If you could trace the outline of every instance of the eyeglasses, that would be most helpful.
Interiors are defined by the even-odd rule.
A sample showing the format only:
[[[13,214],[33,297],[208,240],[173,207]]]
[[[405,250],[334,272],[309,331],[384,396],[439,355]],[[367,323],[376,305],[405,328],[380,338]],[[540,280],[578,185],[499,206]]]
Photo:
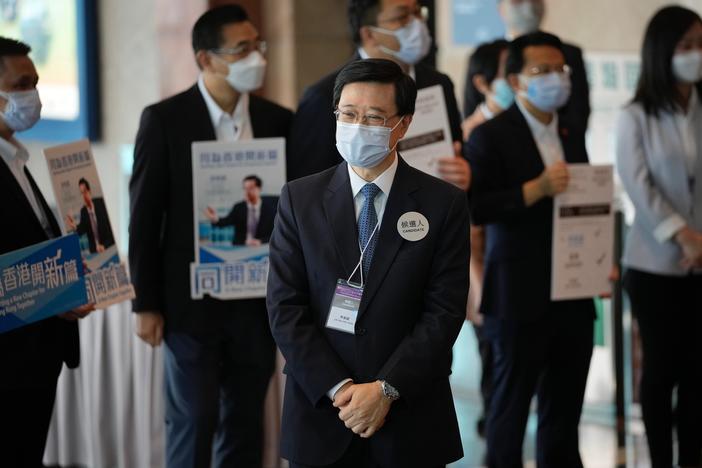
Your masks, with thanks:
[[[565,65],[552,66],[544,64],[542,65],[531,67],[526,70],[526,75],[531,76],[536,76],[548,74],[553,72],[561,74],[571,75],[571,69],[568,65],[564,64]]]
[[[244,55],[256,50],[263,54],[267,51],[267,45],[266,41],[260,40],[255,41],[242,43],[232,48],[223,48],[211,49],[211,53],[212,52],[219,55],[228,55],[239,56]]]
[[[336,109],[334,112],[337,121],[349,124],[355,124],[360,123],[369,126],[385,126],[388,120],[398,115],[398,113],[387,117],[375,114],[369,114],[359,115],[357,112],[349,110],[344,110]]]
[[[427,21],[429,17],[429,9],[425,6],[421,6],[417,5],[414,9],[407,12],[401,15],[385,19],[378,21],[378,25],[390,23],[394,23],[402,27],[408,24],[412,19],[417,18],[422,20]]]

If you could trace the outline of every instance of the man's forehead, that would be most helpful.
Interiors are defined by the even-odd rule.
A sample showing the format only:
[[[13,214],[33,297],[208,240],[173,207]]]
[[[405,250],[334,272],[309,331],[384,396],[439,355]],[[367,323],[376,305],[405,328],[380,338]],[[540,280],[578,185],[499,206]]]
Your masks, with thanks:
[[[32,61],[28,56],[18,55],[11,55],[9,56],[1,57],[2,65],[0,68],[0,80],[5,83],[13,83],[22,80],[26,80],[32,82],[36,81],[38,77],[36,70]]]
[[[533,61],[544,62],[564,62],[564,56],[561,50],[556,47],[549,45],[537,45],[533,46],[527,46],[524,50],[525,61],[529,62]]]
[[[367,82],[355,82],[345,85],[341,93],[339,105],[346,105],[370,108],[379,108],[389,112],[393,110],[395,106],[395,86],[391,83]]]
[[[222,37],[223,45],[232,47],[235,46],[241,42],[250,41],[256,39],[259,35],[257,30],[250,21],[241,21],[243,22],[231,23],[223,26],[222,31]]]

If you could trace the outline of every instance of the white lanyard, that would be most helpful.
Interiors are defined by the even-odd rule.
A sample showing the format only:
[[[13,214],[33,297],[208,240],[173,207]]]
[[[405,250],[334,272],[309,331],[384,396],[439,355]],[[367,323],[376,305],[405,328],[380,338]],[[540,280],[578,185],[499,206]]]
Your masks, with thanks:
[[[378,221],[373,230],[365,246],[361,250],[360,243],[359,246],[360,254],[360,258],[358,263],[347,280],[347,282],[350,286],[355,287],[350,281],[356,271],[360,269],[360,273],[361,281],[359,289],[362,289],[364,284],[363,273],[363,268],[361,268],[363,260],[364,255],[369,245],[379,226],[380,221]]]

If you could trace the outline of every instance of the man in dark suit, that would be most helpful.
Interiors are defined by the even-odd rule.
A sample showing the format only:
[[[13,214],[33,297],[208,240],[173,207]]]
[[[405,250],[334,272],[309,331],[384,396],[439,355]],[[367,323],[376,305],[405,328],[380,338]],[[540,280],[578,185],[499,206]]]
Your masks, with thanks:
[[[268,243],[271,235],[278,202],[278,196],[261,196],[262,181],[257,175],[251,175],[243,178],[243,189],[245,196],[245,200],[234,205],[231,211],[225,218],[219,219],[214,209],[210,207],[206,207],[205,214],[215,227],[235,226],[233,245],[243,245],[254,247]]]
[[[451,349],[464,320],[467,294],[469,249],[467,199],[463,191],[408,166],[394,149],[411,122],[416,95],[415,83],[394,63],[383,58],[354,61],[341,70],[336,80],[333,101],[337,107],[337,147],[346,161],[318,174],[291,182],[284,187],[270,247],[271,266],[268,285],[268,308],[273,335],[286,360],[286,382],[282,427],[282,455],[296,467],[349,467],[426,468],[442,466],[463,456],[449,381]]]
[[[349,0],[348,16],[354,42],[358,49],[350,61],[369,58],[382,58],[394,61],[415,80],[418,89],[442,85],[456,155],[439,155],[438,170],[441,178],[466,191],[470,181],[470,170],[461,153],[461,118],[456,101],[453,85],[449,77],[419,62],[427,52],[431,44],[431,39],[421,16],[421,9],[417,0]],[[330,168],[343,160],[334,146],[335,121],[331,111],[334,82],[340,70],[336,70],[308,88],[300,101],[292,126],[288,148],[289,158],[288,173],[291,180]],[[405,36],[412,39],[399,39]]]
[[[592,300],[550,301],[553,215],[553,197],[567,188],[568,180],[567,163],[588,163],[583,133],[575,130],[555,112],[568,97],[569,79],[560,40],[553,35],[538,32],[518,37],[510,46],[507,67],[508,79],[517,96],[516,103],[500,115],[475,129],[465,147],[474,176],[471,194],[472,214],[476,223],[486,225],[485,271],[481,310],[485,317],[484,330],[494,351],[493,394],[487,420],[488,465],[493,468],[522,466],[522,446],[532,395],[538,394],[537,466],[542,467],[582,467],[578,449],[578,428],[592,349],[594,309]]]
[[[194,258],[194,243],[191,146],[194,141],[235,141],[243,138],[286,137],[292,116],[290,111],[250,93],[261,86],[266,62],[261,53],[265,48],[245,11],[237,5],[227,5],[205,12],[193,26],[192,45],[201,74],[197,84],[185,91],[144,109],[136,141],[133,174],[130,185],[131,215],[129,255],[132,279],[137,294],[132,308],[137,314],[136,331],[139,337],[155,347],[165,338],[166,417],[167,421],[166,444],[167,466],[194,467],[209,466],[216,432],[214,466],[261,466],[264,398],[274,368],[275,348],[268,325],[264,299],[228,301],[209,298],[193,301],[190,296],[190,265]]]
[[[87,235],[90,253],[97,253],[102,252],[114,245],[114,239],[110,222],[105,203],[102,197],[93,198],[91,194],[90,184],[85,178],[81,178],[78,184],[84,204],[80,211],[80,220],[78,225],[76,225],[71,215],[66,215],[66,225],[69,231],[74,231],[79,235]]]
[[[587,129],[589,116],[591,111],[589,99],[589,86],[581,49],[575,45],[563,43],[562,48],[566,63],[571,69],[571,78],[572,90],[570,98],[563,107],[558,110],[559,116],[567,120],[570,124],[571,130],[576,130],[584,133]],[[545,5],[544,0],[498,0],[498,8],[508,32],[508,38],[513,39],[521,35],[538,31],[545,14]],[[465,107],[463,115],[470,115]]]
[[[87,306],[61,316],[49,318],[0,335],[0,401],[4,402],[0,424],[0,467],[42,467],[42,460],[54,403],[57,380],[64,361],[70,369],[78,366],[80,355],[77,324],[74,319],[85,316],[93,307]],[[38,76],[32,61],[28,56],[30,49],[28,45],[0,36],[0,191],[2,198],[0,205],[0,219],[8,221],[0,231],[0,255],[60,236],[60,229],[49,207],[25,165],[29,156],[28,152],[13,136],[15,132],[29,129],[39,120],[41,105],[36,88]]]

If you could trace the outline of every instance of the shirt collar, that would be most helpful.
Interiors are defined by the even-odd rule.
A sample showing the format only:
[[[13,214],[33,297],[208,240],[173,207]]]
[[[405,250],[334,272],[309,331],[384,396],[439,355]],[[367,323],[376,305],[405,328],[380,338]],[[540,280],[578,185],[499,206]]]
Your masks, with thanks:
[[[546,125],[544,124],[531,114],[522,103],[520,99],[515,99],[515,100],[520,111],[524,117],[535,139],[538,140],[549,134],[554,135],[558,138],[558,114],[554,112],[553,117],[550,123]]]
[[[15,164],[19,163],[25,165],[29,158],[29,154],[25,147],[14,138],[12,136],[8,141],[0,136],[0,154],[7,164]]]
[[[684,112],[679,112],[679,116],[680,115],[687,119],[691,119],[697,111],[697,108],[699,104],[699,97],[697,91],[697,87],[692,85],[692,90],[687,108],[687,112],[683,113]]]
[[[201,74],[198,79],[198,87],[204,99],[214,128],[216,129],[221,121],[222,118],[226,116],[231,118],[235,123],[240,122],[245,118],[248,107],[249,99],[249,93],[241,93],[240,97],[232,115],[230,116],[221,109],[210,94],[205,85],[203,76]]]
[[[370,58],[369,54],[361,47],[359,47],[357,51],[361,59],[366,59]],[[408,74],[416,83],[416,73],[414,65],[409,65]]]
[[[351,166],[347,163],[347,167],[349,175],[353,197],[355,198],[364,186],[369,183],[373,183],[379,187],[382,192],[387,196],[389,195],[396,172],[397,171],[399,155],[396,153],[393,163],[382,173],[377,178],[370,182],[363,179],[357,174],[354,171]]]

